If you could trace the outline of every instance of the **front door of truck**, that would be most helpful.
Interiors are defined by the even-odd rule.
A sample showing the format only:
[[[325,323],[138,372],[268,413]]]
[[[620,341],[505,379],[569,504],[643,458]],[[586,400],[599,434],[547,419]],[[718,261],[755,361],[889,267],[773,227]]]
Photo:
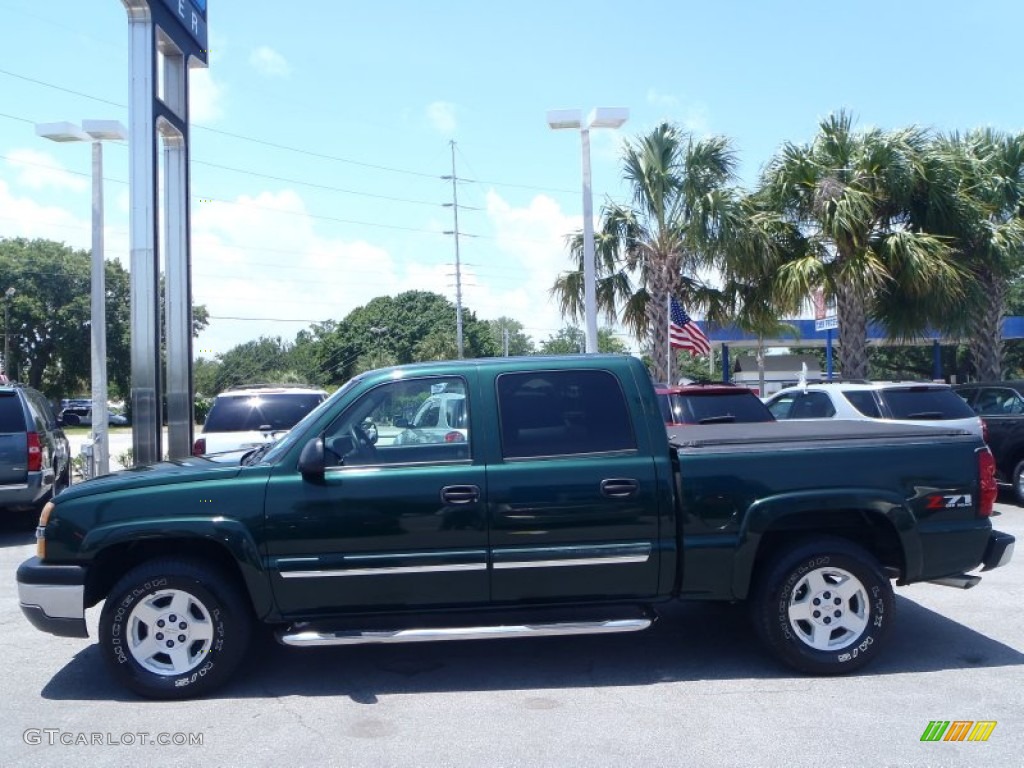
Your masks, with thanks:
[[[285,615],[309,617],[358,610],[398,610],[431,606],[456,606],[487,601],[489,595],[485,506],[485,467],[474,457],[473,398],[468,377],[420,377],[385,383],[367,392],[346,409],[323,434],[328,467],[322,479],[303,478],[295,467],[278,466],[269,482],[266,511],[268,564],[278,605]],[[447,410],[443,427],[412,423],[415,416],[430,399],[443,403]]]
[[[635,429],[620,381],[610,371],[573,369],[508,373],[497,376],[493,386],[500,420],[500,457],[488,464],[488,510],[491,529],[492,599],[498,603],[597,600],[650,597],[658,592],[660,555],[658,540],[660,503],[667,493],[659,483],[652,451]]]

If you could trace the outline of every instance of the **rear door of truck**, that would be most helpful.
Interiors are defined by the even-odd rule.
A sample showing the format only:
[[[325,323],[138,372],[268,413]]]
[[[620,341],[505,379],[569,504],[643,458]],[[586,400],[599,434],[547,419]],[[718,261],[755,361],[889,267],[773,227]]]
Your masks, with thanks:
[[[481,384],[485,397],[494,396],[499,422],[487,468],[492,601],[499,603],[532,603],[617,599],[655,596],[659,585],[659,477],[645,432],[634,420],[624,388],[612,370],[571,368],[499,373],[489,385]]]

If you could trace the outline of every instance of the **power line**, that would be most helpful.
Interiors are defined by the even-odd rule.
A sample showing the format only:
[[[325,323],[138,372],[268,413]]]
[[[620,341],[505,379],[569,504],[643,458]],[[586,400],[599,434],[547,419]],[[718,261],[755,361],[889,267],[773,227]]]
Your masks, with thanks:
[[[375,170],[423,178],[438,179],[438,174],[416,171],[379,164],[365,162],[330,154],[304,149],[211,127],[193,122],[190,127],[252,143],[321,159],[325,159]],[[127,109],[127,105],[80,91],[16,73],[0,67],[0,73],[21,80],[123,109]],[[493,186],[526,189],[541,191],[564,193],[572,193],[573,190],[556,189],[537,186],[488,180],[461,179],[466,183],[489,184]],[[33,122],[22,118],[8,116],[12,119]]]
[[[323,190],[404,203],[416,204],[434,207],[443,206],[438,202],[403,198],[358,191],[268,174],[223,165],[193,158],[192,163],[256,177],[300,185]]]

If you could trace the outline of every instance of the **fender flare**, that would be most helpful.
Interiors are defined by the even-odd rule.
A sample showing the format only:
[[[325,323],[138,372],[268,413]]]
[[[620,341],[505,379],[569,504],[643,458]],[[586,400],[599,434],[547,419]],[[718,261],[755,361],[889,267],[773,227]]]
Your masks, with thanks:
[[[806,513],[853,512],[863,513],[890,525],[899,542],[905,566],[904,580],[920,572],[922,565],[922,550],[915,516],[902,497],[895,493],[883,492],[873,488],[849,487],[845,488],[799,491],[766,497],[751,504],[744,516],[740,531],[733,574],[732,592],[740,600],[748,595],[760,546],[766,533],[785,527],[786,519]],[[815,529],[802,528],[796,530],[811,532]],[[828,526],[823,526],[821,532],[828,533]]]
[[[82,542],[80,553],[91,561],[95,561],[106,550],[116,545],[183,539],[209,542],[223,549],[236,564],[257,617],[264,617],[273,609],[269,577],[262,565],[260,551],[248,527],[238,520],[222,517],[176,516],[165,518],[133,521],[98,526],[89,530]]]

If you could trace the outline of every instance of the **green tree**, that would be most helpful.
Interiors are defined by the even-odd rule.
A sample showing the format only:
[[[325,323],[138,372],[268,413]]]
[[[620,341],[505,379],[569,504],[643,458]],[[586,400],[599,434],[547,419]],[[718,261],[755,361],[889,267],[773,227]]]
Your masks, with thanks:
[[[562,328],[540,344],[540,353],[550,355],[581,354],[585,351],[586,336],[584,330],[577,326],[568,325]],[[618,338],[610,327],[603,327],[598,329],[598,352],[605,353],[627,354],[630,349]]]
[[[850,115],[843,111],[821,121],[817,136],[807,145],[786,144],[768,165],[762,177],[760,194],[766,205],[788,223],[798,228],[809,244],[780,267],[776,287],[787,300],[804,301],[814,288],[823,288],[826,298],[836,298],[839,327],[839,355],[844,377],[865,378],[868,373],[866,332],[869,316],[879,316],[892,336],[908,336],[922,329],[940,306],[948,306],[962,296],[962,274],[940,238],[910,228],[909,212],[914,192],[921,183],[926,134],[915,128],[887,132],[877,129],[854,131]],[[898,294],[902,299],[898,306],[884,297]]]
[[[503,354],[505,347],[505,339],[507,333],[507,356],[513,356],[531,355],[535,353],[535,346],[531,338],[525,333],[523,324],[518,321],[506,316],[501,317],[487,321],[493,339]]]
[[[243,343],[234,347],[219,357],[219,363],[214,378],[215,392],[202,394],[215,394],[228,389],[257,384],[280,384],[303,385],[309,384],[299,374],[292,369],[290,357],[291,345],[278,337],[260,337],[259,339]]]
[[[953,307],[943,307],[933,319],[935,326],[953,334],[966,337],[977,376],[983,380],[998,380],[1002,377],[1003,347],[1001,328],[1007,305],[1007,290],[1011,279],[1019,273],[1023,262],[1024,229],[1020,216],[1024,198],[1024,134],[1009,135],[990,129],[979,129],[965,135],[955,134],[937,138],[929,145],[926,183],[922,187],[913,211],[915,227],[946,238],[958,263],[968,274],[965,301]],[[897,294],[892,303],[897,310],[905,304]]]
[[[675,295],[688,310],[708,304],[709,288],[699,276],[714,265],[725,230],[722,219],[735,205],[736,193],[729,185],[733,183],[736,160],[729,140],[723,137],[696,138],[665,122],[646,135],[626,144],[623,154],[624,178],[632,190],[631,204],[605,203],[595,241],[598,280],[597,305],[609,321],[618,317],[640,342],[648,341],[652,350],[667,350],[668,295]],[[568,240],[575,269],[559,276],[552,290],[564,314],[572,319],[583,319],[583,236],[578,233]],[[656,379],[666,379],[666,357],[664,353],[651,355]]]
[[[217,388],[217,380],[220,367],[220,363],[216,360],[200,357],[193,362],[193,373],[194,389],[196,394],[211,397],[215,395],[220,391]]]
[[[21,378],[53,399],[88,390],[91,364],[90,298],[91,260],[87,251],[73,249],[61,243],[42,239],[30,240],[20,238],[0,240],[0,290],[15,289],[9,301],[10,328],[5,328],[11,353],[7,367],[12,379]],[[107,261],[106,268],[108,378],[113,392],[121,396],[128,394],[130,384],[129,307],[128,275],[118,262]]]

